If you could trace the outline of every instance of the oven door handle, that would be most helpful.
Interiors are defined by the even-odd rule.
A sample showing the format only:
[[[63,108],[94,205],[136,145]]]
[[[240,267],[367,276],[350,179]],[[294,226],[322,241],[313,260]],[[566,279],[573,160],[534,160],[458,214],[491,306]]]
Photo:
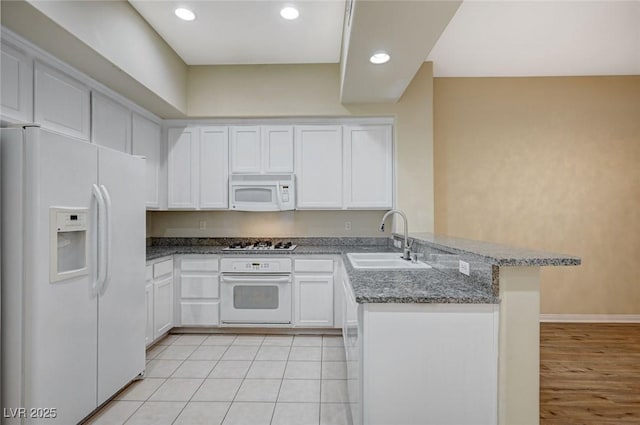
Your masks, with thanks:
[[[227,283],[262,283],[266,284],[275,283],[291,283],[291,277],[289,276],[272,277],[268,276],[254,277],[232,277],[222,275],[221,281]]]

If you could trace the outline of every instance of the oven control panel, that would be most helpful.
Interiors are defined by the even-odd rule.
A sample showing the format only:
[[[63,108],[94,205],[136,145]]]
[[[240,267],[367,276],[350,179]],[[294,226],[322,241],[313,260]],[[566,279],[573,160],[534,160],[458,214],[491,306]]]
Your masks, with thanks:
[[[235,257],[229,257],[221,259],[221,272],[246,273],[290,273],[292,269],[292,263],[290,258],[272,258],[270,255],[269,258],[257,258]]]

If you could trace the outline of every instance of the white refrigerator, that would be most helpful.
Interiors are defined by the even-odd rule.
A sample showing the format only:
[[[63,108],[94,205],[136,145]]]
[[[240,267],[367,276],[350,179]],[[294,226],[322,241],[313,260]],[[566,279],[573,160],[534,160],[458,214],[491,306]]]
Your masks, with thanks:
[[[2,268],[1,319],[2,327],[2,418],[4,424],[76,424],[145,370],[145,230],[144,159],[132,156],[31,126],[0,131],[1,142]]]

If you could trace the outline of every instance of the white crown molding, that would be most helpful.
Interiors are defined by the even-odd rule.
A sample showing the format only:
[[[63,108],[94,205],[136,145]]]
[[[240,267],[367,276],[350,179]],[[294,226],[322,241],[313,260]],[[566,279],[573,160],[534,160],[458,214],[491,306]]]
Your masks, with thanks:
[[[540,322],[579,323],[640,323],[640,314],[540,314]]]
[[[217,125],[320,125],[324,124],[337,125],[342,125],[349,124],[354,125],[363,124],[381,125],[388,124],[395,125],[395,118],[390,116],[380,116],[376,117],[372,116],[352,117],[337,116],[335,117],[290,117],[256,118],[252,117],[242,118],[209,118],[175,119],[169,119],[163,120],[163,124],[167,127],[192,126]]]

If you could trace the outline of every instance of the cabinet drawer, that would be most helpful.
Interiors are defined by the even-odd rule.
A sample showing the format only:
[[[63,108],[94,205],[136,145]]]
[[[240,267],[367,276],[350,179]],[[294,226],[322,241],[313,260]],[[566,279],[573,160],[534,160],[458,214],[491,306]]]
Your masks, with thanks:
[[[150,281],[153,280],[153,266],[151,265],[147,265],[146,268],[145,275],[145,279],[146,281]]]
[[[208,258],[183,258],[181,261],[181,271],[218,271],[218,256]]]
[[[329,259],[296,259],[294,269],[297,272],[324,272],[333,273],[333,260]]]
[[[154,279],[164,275],[171,274],[173,270],[173,261],[174,260],[171,259],[160,262],[159,262],[153,265],[153,275]]]
[[[181,274],[181,298],[219,298],[219,280],[218,275],[210,275],[184,274]]]
[[[181,302],[181,326],[202,325],[219,325],[219,302]]]

